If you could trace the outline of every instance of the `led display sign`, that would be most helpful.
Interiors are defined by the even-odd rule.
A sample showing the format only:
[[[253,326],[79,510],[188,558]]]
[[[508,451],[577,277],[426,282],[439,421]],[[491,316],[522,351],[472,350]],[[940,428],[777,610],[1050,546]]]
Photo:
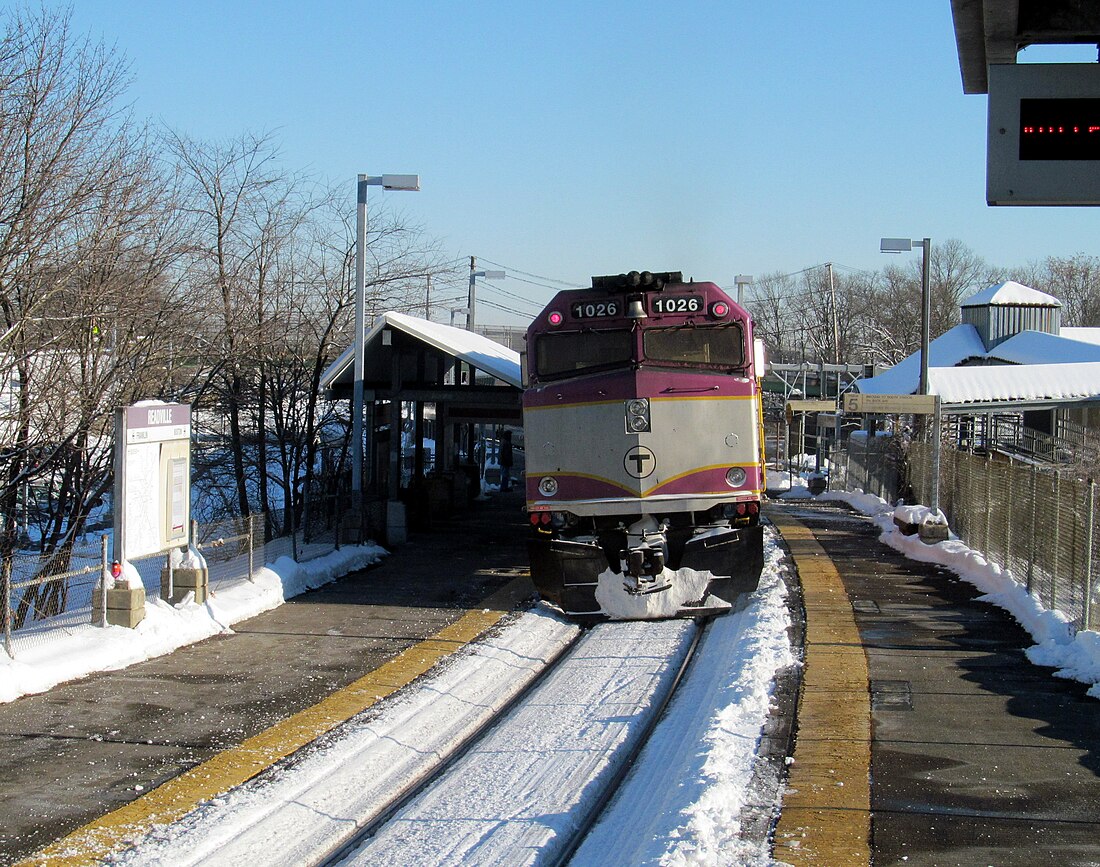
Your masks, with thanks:
[[[1020,160],[1100,160],[1100,99],[1070,98],[1040,99],[1020,99],[1020,123],[1019,156]]]

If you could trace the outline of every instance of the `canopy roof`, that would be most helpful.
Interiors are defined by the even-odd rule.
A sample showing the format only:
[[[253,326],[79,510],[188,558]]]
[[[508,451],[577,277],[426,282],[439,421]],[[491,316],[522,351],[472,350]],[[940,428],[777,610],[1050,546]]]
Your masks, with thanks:
[[[496,379],[518,389],[522,386],[519,353],[475,333],[397,312],[390,311],[382,314],[365,336],[364,351],[365,370],[364,381],[371,383],[389,385],[391,381],[391,368],[382,333],[388,329],[399,332],[443,354],[463,361]],[[354,346],[350,346],[326,369],[321,378],[321,388],[336,389],[351,386],[354,376]]]
[[[1097,337],[1093,329],[1064,329],[1062,336],[1033,331],[1024,331],[1003,342],[987,352],[974,326],[962,323],[931,342],[929,348],[929,392],[940,395],[943,404],[973,409],[977,403],[984,406],[1011,404],[1033,407],[1100,400],[1100,344],[1067,336],[1066,332],[1078,337]],[[919,386],[920,355],[918,351],[876,377],[856,381],[859,392],[873,394],[914,394]]]

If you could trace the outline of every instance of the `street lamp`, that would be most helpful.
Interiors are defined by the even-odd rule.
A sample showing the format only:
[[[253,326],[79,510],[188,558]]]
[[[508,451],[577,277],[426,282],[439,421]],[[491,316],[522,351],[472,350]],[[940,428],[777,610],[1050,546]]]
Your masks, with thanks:
[[[466,326],[466,330],[473,331],[475,326],[475,309],[476,277],[482,277],[493,279],[502,279],[506,278],[506,271],[500,270],[476,271],[476,257],[470,256],[470,271]]]
[[[915,247],[923,247],[922,276],[921,360],[918,393],[922,395],[928,394],[928,382],[930,311],[929,270],[931,239],[916,240],[895,238],[882,238],[880,244],[880,252],[889,253],[909,252]]]
[[[926,396],[929,392],[928,368],[930,316],[929,266],[930,261],[931,243],[929,237],[919,241],[910,239],[882,238],[880,244],[880,252],[895,253],[907,252],[918,246],[923,248],[922,271],[922,314],[920,375],[918,393]],[[940,434],[940,400],[936,398],[934,415],[931,427],[933,447],[932,452],[931,485],[929,506],[933,514],[939,515],[939,486],[941,441]],[[928,430],[927,423],[921,415],[919,431]]]
[[[413,174],[370,176],[359,174],[357,190],[355,280],[355,317],[353,402],[352,490],[355,510],[360,510],[362,503],[363,453],[363,433],[365,346],[365,273],[367,194],[367,186],[380,186],[387,190],[406,191],[420,191],[419,175]]]

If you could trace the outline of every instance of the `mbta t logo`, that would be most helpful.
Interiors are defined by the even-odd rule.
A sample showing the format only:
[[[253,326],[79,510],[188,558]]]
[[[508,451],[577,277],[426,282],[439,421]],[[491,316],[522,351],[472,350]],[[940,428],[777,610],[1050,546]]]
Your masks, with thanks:
[[[643,479],[653,474],[656,467],[656,457],[652,450],[644,446],[637,445],[630,448],[624,457],[624,468],[629,475],[637,479]]]

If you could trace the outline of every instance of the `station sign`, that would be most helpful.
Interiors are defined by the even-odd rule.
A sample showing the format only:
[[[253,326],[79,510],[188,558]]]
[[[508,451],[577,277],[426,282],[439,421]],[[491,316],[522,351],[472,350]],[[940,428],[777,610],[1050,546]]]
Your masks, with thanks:
[[[938,399],[938,395],[878,394],[848,393],[844,395],[844,412],[849,413],[884,414],[934,414]]]
[[[182,546],[188,542],[190,515],[190,457],[191,405],[149,401],[116,410],[115,428],[114,559],[120,562],[163,552],[174,546]]]
[[[806,399],[800,400],[787,401],[785,409],[786,415],[788,423],[792,420],[794,415],[798,413],[831,412],[837,412],[837,404],[835,400],[817,400]]]
[[[803,400],[787,401],[787,407],[793,412],[834,412],[838,409],[836,401],[832,399],[826,400],[813,400],[807,399]]]

